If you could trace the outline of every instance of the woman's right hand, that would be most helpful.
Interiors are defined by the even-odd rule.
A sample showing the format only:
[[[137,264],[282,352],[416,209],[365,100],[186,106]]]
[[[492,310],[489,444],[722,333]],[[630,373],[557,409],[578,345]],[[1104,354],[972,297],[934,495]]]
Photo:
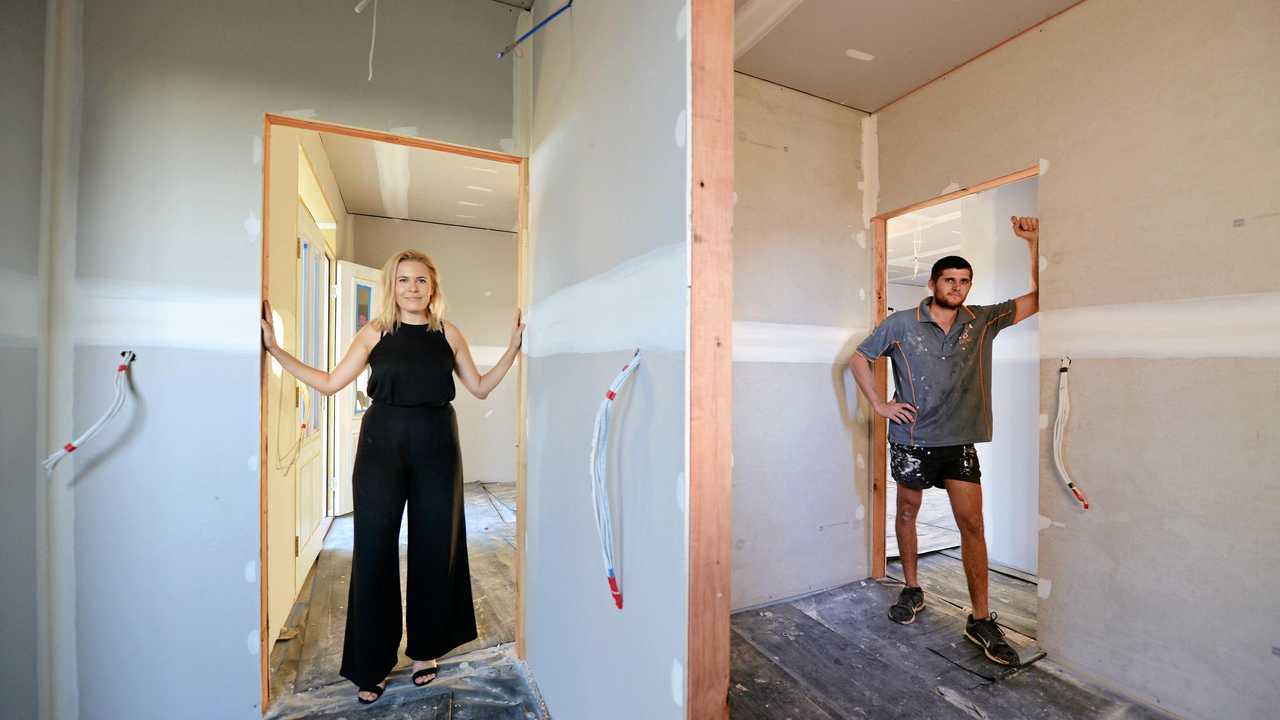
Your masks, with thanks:
[[[262,306],[262,315],[260,319],[262,334],[262,342],[264,347],[269,353],[273,351],[277,348],[276,338],[273,325],[271,309],[267,300],[264,300]]]
[[[908,403],[894,402],[892,403],[884,403],[874,408],[875,412],[880,416],[894,422],[901,424],[911,424],[915,422],[915,417],[916,409]]]

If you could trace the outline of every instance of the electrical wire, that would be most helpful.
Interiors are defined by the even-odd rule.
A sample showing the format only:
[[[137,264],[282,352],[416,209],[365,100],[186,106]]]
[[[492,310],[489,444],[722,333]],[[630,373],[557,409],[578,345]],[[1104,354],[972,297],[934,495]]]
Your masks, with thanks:
[[[611,412],[614,400],[627,380],[641,364],[641,353],[637,350],[631,361],[620,371],[611,384],[597,412],[589,459],[589,469],[592,480],[592,494],[597,528],[601,544],[602,557],[610,590],[616,606],[620,611],[623,607],[623,598],[620,586],[620,581],[615,572],[614,531],[607,484],[608,448]]]
[[[1085,510],[1089,509],[1089,503],[1083,492],[1071,479],[1065,465],[1062,446],[1070,413],[1070,406],[1068,374],[1071,363],[1070,357],[1062,357],[1059,372],[1059,398],[1058,409],[1053,430],[1053,458],[1056,470],[1068,489]]]
[[[96,436],[119,412],[123,407],[127,398],[126,385],[126,376],[131,365],[136,358],[136,354],[128,350],[121,352],[122,359],[115,370],[113,400],[107,411],[82,434],[53,453],[41,463],[50,479],[58,463]]]

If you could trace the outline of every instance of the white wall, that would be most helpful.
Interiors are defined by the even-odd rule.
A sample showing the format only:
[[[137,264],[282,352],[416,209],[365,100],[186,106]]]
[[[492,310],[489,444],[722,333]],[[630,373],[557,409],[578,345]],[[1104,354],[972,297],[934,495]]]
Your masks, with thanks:
[[[354,261],[379,270],[390,256],[409,247],[428,254],[437,265],[447,303],[445,316],[463,332],[482,371],[489,369],[509,344],[516,305],[518,236],[514,233],[354,215],[355,236]],[[515,442],[517,401],[515,368],[485,401],[473,397],[459,383],[454,404],[458,419],[466,482],[515,482]]]
[[[527,565],[525,599],[528,659],[551,714],[560,720],[593,720],[607,715],[654,720],[685,717],[688,626],[687,410],[686,373],[689,215],[688,87],[689,67],[688,10],[684,0],[656,0],[652,2],[579,2],[532,38],[532,98],[530,179],[531,307],[526,342],[528,369]],[[638,347],[644,362],[619,397],[609,444],[624,610],[615,609],[607,586],[595,524],[587,462],[594,416],[607,387]],[[540,20],[558,5],[539,2],[533,20]]]
[[[494,52],[510,41],[517,13],[491,2],[381,3],[373,82],[367,80],[370,14],[354,15],[351,3],[125,2],[107,0],[83,5],[83,57],[71,59],[84,72],[79,147],[78,222],[73,245],[76,290],[54,300],[75,310],[74,407],[50,409],[71,415],[82,428],[109,403],[112,359],[125,346],[137,351],[136,399],[100,442],[76,454],[75,525],[57,530],[74,536],[76,594],[60,600],[75,608],[80,707],[84,718],[167,717],[179,706],[191,717],[259,718],[258,314],[263,112],[285,112],[384,131],[400,128],[449,142],[498,149],[511,132],[512,69],[494,60]]]
[[[1040,449],[1039,406],[1039,316],[1035,316],[1001,332],[993,344],[991,385],[993,441],[977,445],[982,472],[984,521],[989,560],[1032,573],[1036,573],[1039,529],[1039,453]],[[975,268],[974,288],[967,301],[972,304],[992,304],[1019,296],[1029,291],[1031,257],[1025,242],[1011,232],[1010,216],[1037,216],[1037,180],[1030,179],[962,199],[962,254]]]
[[[4,548],[0,569],[0,636],[6,648],[0,657],[0,708],[13,717],[36,717],[39,684],[36,680],[38,611],[37,578],[38,488],[46,480],[36,461],[42,450],[38,445],[37,391],[39,387],[38,350],[42,307],[39,277],[42,153],[42,121],[44,106],[45,3],[31,0],[8,3],[0,27],[0,98],[0,209],[0,283],[5,289],[5,300],[0,305],[0,547]]]
[[[849,351],[868,331],[874,298],[870,259],[856,241],[862,207],[860,129],[865,114],[741,74],[735,76],[735,148],[734,293],[735,347],[733,420],[732,607],[740,608],[835,586],[868,576],[865,507],[869,491],[869,414],[859,412],[856,387],[845,369]]]

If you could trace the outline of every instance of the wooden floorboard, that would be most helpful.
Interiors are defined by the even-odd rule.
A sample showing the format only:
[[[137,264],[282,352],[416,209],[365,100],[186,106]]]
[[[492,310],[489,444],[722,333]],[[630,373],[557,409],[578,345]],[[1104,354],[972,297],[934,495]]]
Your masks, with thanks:
[[[746,641],[738,632],[734,631],[731,636],[731,676],[729,694],[730,717],[734,720],[775,720],[780,717],[795,720],[840,720],[822,709],[807,696],[795,679]]]
[[[885,611],[897,596],[899,585],[866,580],[786,603],[734,614],[734,633],[747,648],[735,648],[733,655],[734,686],[730,693],[734,719],[787,717],[788,713],[770,714],[775,707],[796,708],[796,717],[833,718],[935,718],[1057,720],[1102,717],[1110,719],[1173,720],[1169,716],[1072,677],[1047,659],[993,682],[964,669],[929,650],[930,645],[962,639],[966,613],[947,602],[935,601],[909,626],[889,622]],[[769,692],[745,692],[737,687],[759,677]],[[1008,630],[1011,640],[1031,643],[1030,638]],[[789,677],[794,685],[789,689],[781,686]],[[765,709],[765,702],[781,704]],[[777,667],[762,666],[762,659]]]
[[[1038,610],[1037,585],[1000,573],[989,571],[988,606],[998,614],[998,621],[1002,626],[1032,638],[1036,637],[1036,618]],[[926,603],[944,600],[958,607],[967,608],[971,606],[962,561],[942,553],[920,555],[918,562],[918,579],[926,594]],[[901,581],[905,580],[899,560],[887,563],[888,577]]]

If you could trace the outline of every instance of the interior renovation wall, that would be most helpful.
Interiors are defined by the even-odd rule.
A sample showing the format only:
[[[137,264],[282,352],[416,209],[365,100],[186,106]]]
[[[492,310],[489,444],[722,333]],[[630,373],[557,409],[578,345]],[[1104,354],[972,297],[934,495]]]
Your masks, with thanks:
[[[734,354],[732,606],[736,609],[836,586],[869,575],[865,504],[869,496],[869,410],[861,411],[857,389],[846,369],[850,352],[869,330],[874,300],[872,269],[862,225],[861,112],[738,73],[735,78]]]
[[[37,717],[37,550],[37,489],[45,479],[38,467],[37,407],[39,344],[42,318],[39,273],[45,64],[45,2],[25,0],[7,5],[4,22],[0,24],[0,66],[7,69],[0,77],[0,93],[5,107],[0,114],[0,218],[0,286],[5,287],[5,301],[0,304],[0,434],[0,547],[5,548],[0,566],[0,631],[6,649],[0,658],[0,706],[14,717]]]
[[[688,623],[687,411],[686,374],[689,228],[689,14],[685,0],[660,0],[642,3],[579,2],[533,37],[530,181],[531,306],[526,337],[528,360],[528,436],[525,617],[527,656],[551,715],[562,720],[596,718],[609,713],[656,720],[685,717]],[[609,593],[596,527],[587,462],[595,413],[610,383],[638,348],[643,362],[619,396],[611,424],[609,473],[615,488],[613,507],[624,609],[617,610]],[[537,3],[533,20],[545,18],[555,5]]]
[[[131,2],[111,0],[83,4],[81,58],[72,58],[83,71],[74,295],[55,296],[54,303],[75,307],[74,408],[51,408],[51,412],[73,412],[77,429],[84,427],[109,405],[112,368],[121,348],[135,349],[134,400],[105,436],[75,456],[75,524],[56,531],[75,534],[75,596],[57,599],[76,608],[79,704],[82,718],[165,717],[181,706],[197,718],[259,718],[259,333],[257,324],[261,245],[263,113],[270,111],[500,150],[511,131],[512,70],[493,57],[510,40],[517,13],[495,2],[381,3],[372,81],[368,79],[370,13],[354,14],[349,3]]]
[[[1039,163],[1041,230],[1041,426],[1057,412],[1058,356],[1071,354],[1071,413],[1065,448],[1067,467],[1089,496],[1092,508],[1085,512],[1066,494],[1048,458],[1050,429],[1041,432],[1039,640],[1057,662],[1191,718],[1271,716],[1280,698],[1276,674],[1280,617],[1273,608],[1280,591],[1280,554],[1266,550],[1280,545],[1280,489],[1267,472],[1280,464],[1280,428],[1274,410],[1280,402],[1280,299],[1275,278],[1280,246],[1280,100],[1265,88],[1280,87],[1280,5],[1263,2],[1105,2],[1091,0],[878,113],[880,209],[892,209],[934,196],[951,183],[972,184]]]
[[[447,302],[445,315],[468,339],[474,360],[482,372],[492,367],[506,350],[510,340],[517,303],[517,235],[513,233],[430,223],[354,216],[357,240],[354,250],[354,262],[380,269],[390,256],[409,247],[430,255],[439,270]],[[458,384],[455,407],[458,419],[465,480],[471,482],[515,483],[517,388],[514,370],[485,400],[478,400]]]

